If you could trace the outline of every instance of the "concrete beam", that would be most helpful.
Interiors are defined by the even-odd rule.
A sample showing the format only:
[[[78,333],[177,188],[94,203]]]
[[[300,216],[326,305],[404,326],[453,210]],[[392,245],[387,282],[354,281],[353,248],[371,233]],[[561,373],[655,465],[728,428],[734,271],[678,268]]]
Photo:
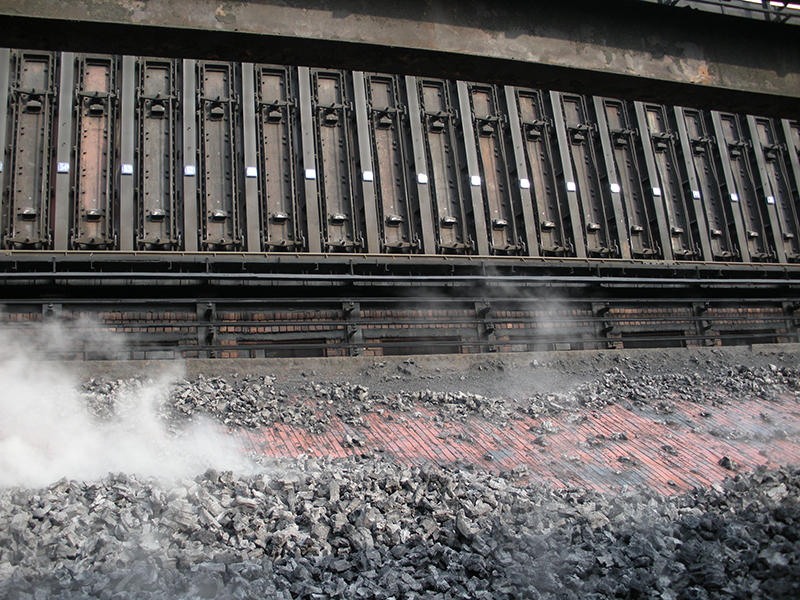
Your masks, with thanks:
[[[482,80],[660,101],[670,103],[767,114],[796,115],[800,109],[800,27],[735,18],[629,0],[570,0],[522,3],[512,0],[496,0],[490,4],[473,0],[409,0],[390,3],[359,0],[286,0],[278,5],[258,0],[223,2],[216,0],[4,0],[0,5],[0,29],[5,45],[20,47],[51,47],[55,49],[276,62]]]

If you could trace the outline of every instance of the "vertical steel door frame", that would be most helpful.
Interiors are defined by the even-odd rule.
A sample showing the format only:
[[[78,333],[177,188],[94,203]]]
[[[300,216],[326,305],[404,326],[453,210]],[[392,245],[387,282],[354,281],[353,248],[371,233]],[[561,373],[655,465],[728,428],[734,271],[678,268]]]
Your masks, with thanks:
[[[784,140],[788,151],[790,164],[794,177],[794,187],[796,195],[795,200],[799,213],[800,211],[800,206],[798,206],[800,193],[800,147],[797,148],[792,130],[792,123],[787,119],[781,119],[781,128]],[[798,127],[800,131],[800,123]]]
[[[304,182],[305,203],[308,233],[308,248],[310,253],[318,254],[322,252],[322,233],[320,217],[315,152],[315,138],[311,96],[311,76],[309,67],[298,67],[298,93],[300,104],[302,161]]]
[[[436,254],[436,241],[434,226],[434,219],[428,182],[429,178],[425,150],[421,108],[419,101],[417,79],[411,76],[406,76],[405,80],[409,110],[409,119],[411,130],[414,169],[417,194],[420,212],[422,243],[422,253],[427,254]]]
[[[664,259],[669,261],[674,260],[672,241],[669,229],[671,225],[668,221],[657,168],[655,163],[654,152],[649,128],[643,102],[634,102],[635,111],[639,129],[650,186],[650,192],[657,218],[659,233],[659,238],[662,248]],[[657,195],[655,189],[660,190]]]
[[[256,149],[257,139],[255,88],[255,71],[253,63],[242,63],[242,91],[243,113],[243,148],[245,167],[244,194],[245,202],[245,229],[246,235],[245,248],[247,252],[258,252],[262,251],[261,236],[261,220],[259,208],[259,195],[258,162]]]
[[[612,143],[602,98],[593,96],[593,105],[598,125],[605,166],[606,175],[612,202],[612,208],[618,237],[617,241],[623,260],[632,258],[631,250],[632,246],[629,238],[631,234],[622,205],[621,198],[622,191],[617,173]]]
[[[735,203],[731,196],[736,193],[736,186],[734,180],[730,163],[727,156],[727,149],[724,136],[723,135],[719,112],[713,110],[711,113],[712,123],[717,141],[717,147],[728,194],[728,202]],[[744,262],[751,262],[752,258],[749,249],[749,245],[747,241],[744,223],[740,207],[737,205],[732,207],[735,228],[741,257]]]
[[[5,183],[8,160],[7,154],[9,150],[7,139],[8,105],[9,88],[10,80],[10,62],[11,56],[10,49],[4,48],[0,48],[0,149],[0,186],[0,190],[6,189]]]
[[[730,200],[735,206],[732,211],[742,224],[741,230],[742,256],[744,261],[751,262],[755,259],[770,259],[770,249],[765,235],[763,217],[756,197],[751,197],[755,192],[749,160],[747,144],[743,139],[730,140],[726,139],[723,117],[735,126],[734,134],[740,137],[742,133],[738,115],[711,111],[712,121],[718,142],[719,157],[722,165]],[[753,239],[752,245],[748,239]]]
[[[122,63],[122,84],[120,104],[121,117],[120,130],[120,155],[119,190],[119,250],[124,251],[134,251],[135,245],[134,181],[136,181],[134,172],[136,91],[136,58],[132,56],[123,56]]]
[[[766,165],[762,147],[759,142],[757,126],[756,127],[755,118],[751,115],[746,115],[746,122],[755,157],[756,166],[758,173],[758,183],[760,183],[762,192],[761,198],[756,198],[757,203],[763,202],[765,203],[769,226],[772,237],[772,242],[777,254],[778,262],[783,263],[787,263],[787,258],[782,238],[782,233],[776,212],[774,191],[771,188],[770,182],[766,172]]]
[[[540,256],[538,239],[531,192],[530,176],[527,169],[522,137],[522,132],[516,100],[516,94],[514,88],[510,86],[504,86],[504,92],[506,103],[517,177],[517,183],[519,190],[523,219],[523,227],[526,239],[526,255],[536,257]]]
[[[70,211],[71,179],[73,124],[74,89],[75,77],[75,54],[71,52],[64,52],[59,54],[60,74],[59,84],[58,119],[56,158],[57,162],[54,204],[54,251],[68,251],[71,230]]]
[[[463,81],[458,81],[457,85],[460,119],[462,130],[462,138],[466,154],[468,185],[470,193],[478,254],[483,256],[490,255],[487,233],[482,184],[478,162],[473,125],[470,117],[471,111],[467,84]]]
[[[758,118],[762,123],[766,122],[767,130],[772,138],[772,147],[766,146],[761,138],[756,117],[748,114],[747,122],[756,160],[762,192],[762,201],[766,202],[771,231],[779,262],[785,263],[798,257],[792,246],[797,243],[797,221],[793,202],[781,156],[783,149],[778,146],[772,121],[766,118]],[[767,151],[772,153],[771,165],[773,177],[770,177]],[[788,202],[788,206],[783,205]]]
[[[674,111],[683,158],[684,167],[692,194],[692,200],[694,211],[697,221],[698,232],[700,240],[702,260],[710,262],[714,260],[711,248],[707,221],[705,215],[702,195],[692,159],[693,152],[686,125],[684,110],[680,107],[674,107]]]
[[[569,149],[569,143],[566,126],[561,105],[560,92],[550,91],[551,108],[555,123],[559,150],[559,154],[568,202],[568,207],[573,233],[573,239],[577,258],[587,258],[586,239],[584,234],[576,181]]]
[[[182,60],[182,73],[183,81],[182,92],[183,110],[182,114],[183,124],[183,184],[184,250],[188,252],[198,252],[199,227],[198,223],[197,172],[196,81],[196,60]]]
[[[361,168],[359,172],[359,177],[364,205],[364,210],[366,233],[366,253],[376,254],[381,251],[379,220],[376,202],[376,195],[374,177],[375,168],[373,164],[372,147],[369,129],[370,125],[367,107],[367,100],[364,71],[353,71],[353,85],[358,146],[358,152]]]

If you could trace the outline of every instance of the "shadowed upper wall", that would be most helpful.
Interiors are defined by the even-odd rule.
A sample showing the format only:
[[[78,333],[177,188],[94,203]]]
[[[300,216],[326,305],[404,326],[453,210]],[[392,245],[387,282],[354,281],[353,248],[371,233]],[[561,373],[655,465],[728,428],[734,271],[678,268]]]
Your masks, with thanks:
[[[0,29],[6,46],[94,52],[161,55],[299,64],[500,82],[736,111],[789,116],[800,114],[800,31],[798,27],[718,15],[628,0],[539,2],[452,0],[408,0],[389,3],[359,0],[305,0],[220,2],[212,0],[4,0],[0,5]]]

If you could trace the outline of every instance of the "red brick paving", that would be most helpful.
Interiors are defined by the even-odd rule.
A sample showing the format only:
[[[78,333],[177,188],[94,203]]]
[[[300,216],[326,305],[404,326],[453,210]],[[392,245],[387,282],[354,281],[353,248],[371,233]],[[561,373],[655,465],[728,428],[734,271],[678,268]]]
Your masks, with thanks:
[[[546,481],[558,487],[578,486],[610,491],[629,485],[645,484],[664,494],[680,492],[695,486],[710,486],[733,473],[717,464],[723,456],[729,457],[743,471],[760,466],[800,465],[800,406],[797,399],[787,398],[778,403],[759,399],[712,407],[688,403],[676,403],[670,414],[658,413],[653,407],[631,408],[615,405],[602,410],[547,418],[558,431],[546,435],[549,445],[544,448],[533,443],[544,420],[524,416],[504,427],[477,417],[462,421],[436,422],[436,411],[420,407],[416,413],[385,411],[383,415],[372,413],[363,416],[366,426],[355,428],[333,415],[325,433],[315,434],[299,427],[284,424],[239,434],[248,450],[271,457],[295,457],[302,454],[321,457],[343,457],[367,452],[383,454],[410,465],[431,462],[439,464],[470,463],[492,470],[510,470],[516,467],[527,467],[532,478]],[[348,435],[365,441],[364,447],[345,447],[344,440]],[[610,441],[614,433],[625,433],[628,441]],[[678,455],[672,455],[662,448],[667,445],[674,447]],[[630,462],[620,462],[619,457],[630,457]]]

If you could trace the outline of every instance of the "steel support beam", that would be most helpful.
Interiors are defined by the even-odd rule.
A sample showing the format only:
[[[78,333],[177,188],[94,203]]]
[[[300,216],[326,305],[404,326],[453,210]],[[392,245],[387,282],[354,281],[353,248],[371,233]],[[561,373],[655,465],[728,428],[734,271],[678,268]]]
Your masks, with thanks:
[[[73,111],[75,72],[74,66],[75,58],[74,53],[66,52],[60,54],[60,71],[56,145],[56,176],[54,206],[54,249],[58,251],[68,250],[71,229],[70,224],[70,208],[72,155],[73,143]]]
[[[379,229],[379,218],[376,205],[376,197],[374,177],[375,169],[373,161],[369,128],[370,126],[368,112],[364,73],[356,70],[353,74],[353,85],[358,146],[358,156],[361,168],[358,172],[364,205],[366,248],[367,253],[377,253],[381,252]]]
[[[417,79],[411,76],[406,76],[405,81],[411,132],[415,181],[420,212],[422,244],[422,254],[433,254],[437,253],[436,244],[434,218],[429,185],[429,177],[425,150],[421,108],[420,106]]]
[[[462,81],[457,81],[457,89],[460,119],[463,136],[462,136],[466,154],[467,176],[466,184],[469,188],[471,205],[473,212],[472,221],[476,234],[477,253],[483,256],[490,255],[487,234],[482,182],[478,162],[478,158],[472,121],[470,117],[472,111],[469,100],[469,94],[466,83]]]
[[[198,237],[197,170],[196,81],[196,60],[183,60],[183,86],[182,90],[183,108],[183,194],[184,228],[183,233],[184,249],[189,252],[196,252],[198,248]]]
[[[132,251],[135,247],[134,185],[137,177],[134,172],[135,124],[136,60],[134,56],[124,56],[122,60],[122,72],[120,144],[119,201],[119,250],[124,251]]]
[[[245,170],[244,191],[245,205],[246,249],[250,252],[261,252],[261,219],[259,207],[259,197],[258,188],[259,176],[257,164],[258,160],[256,153],[257,138],[255,92],[255,72],[253,63],[243,63],[242,68],[243,138]]]
[[[309,233],[308,244],[308,251],[312,253],[318,253],[322,252],[321,239],[321,226],[318,197],[314,136],[314,127],[312,109],[310,71],[308,67],[299,67],[298,72],[298,93],[300,108],[302,165],[304,185],[304,193],[306,209],[307,229]]]

